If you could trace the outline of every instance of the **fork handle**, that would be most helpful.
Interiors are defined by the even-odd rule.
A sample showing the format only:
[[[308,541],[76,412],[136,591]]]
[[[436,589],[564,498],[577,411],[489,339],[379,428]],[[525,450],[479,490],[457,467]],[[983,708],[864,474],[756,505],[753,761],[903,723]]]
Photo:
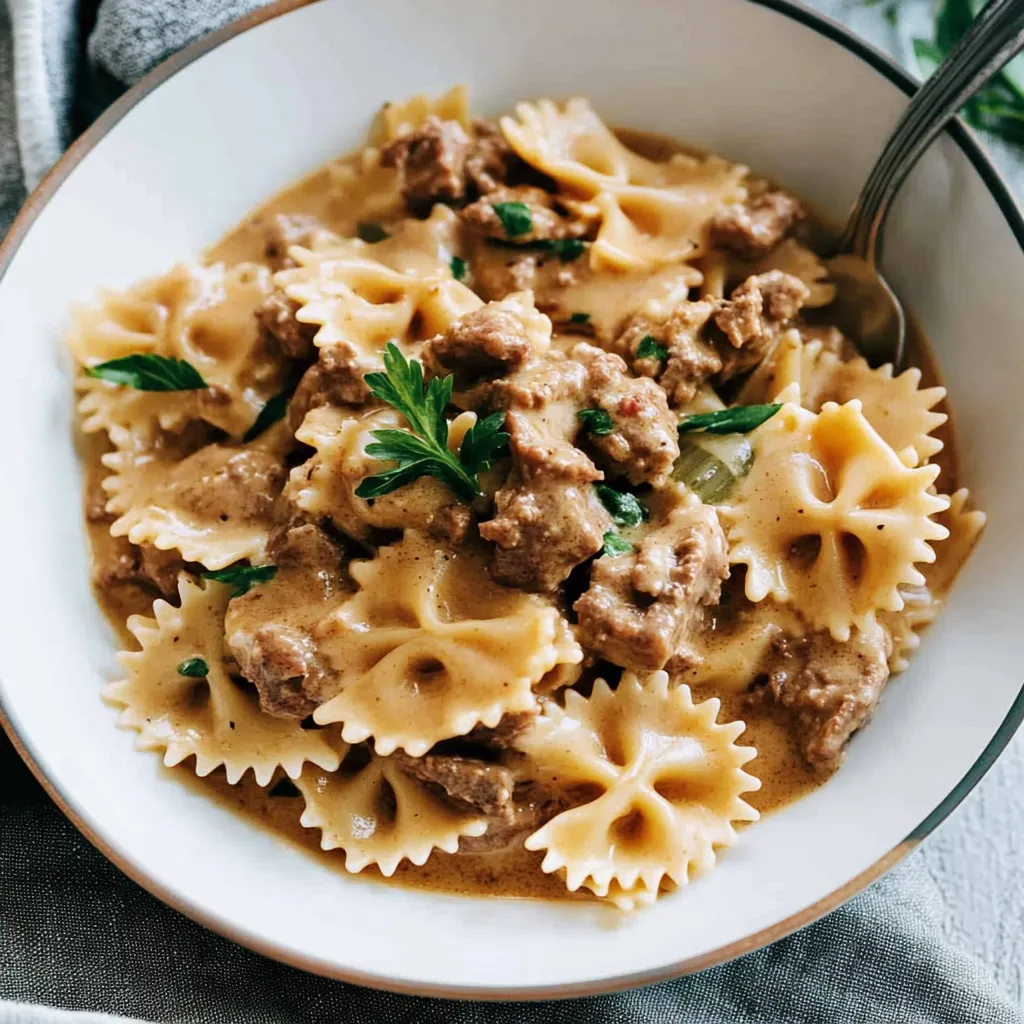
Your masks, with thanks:
[[[867,178],[838,242],[838,252],[855,254],[874,264],[878,255],[880,232],[896,194],[917,161],[963,105],[1024,47],[1024,0],[991,0],[978,15],[957,45],[930,77],[920,86],[892,132],[878,160]]]

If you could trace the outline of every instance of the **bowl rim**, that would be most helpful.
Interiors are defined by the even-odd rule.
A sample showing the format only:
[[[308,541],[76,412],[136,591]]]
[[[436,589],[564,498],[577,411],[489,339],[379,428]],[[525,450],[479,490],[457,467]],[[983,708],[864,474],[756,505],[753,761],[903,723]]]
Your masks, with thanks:
[[[1024,720],[1024,684],[1000,725],[975,762],[937,806],[900,842],[868,868],[812,905],[740,940],[666,966],[590,982],[509,989],[403,983],[382,974],[347,969],[323,959],[294,954],[261,935],[252,933],[169,891],[161,881],[111,847],[100,830],[47,775],[36,758],[27,737],[21,737],[5,712],[0,691],[0,727],[44,791],[76,828],[107,860],[150,894],[198,924],[256,953],[322,977],[403,994],[476,1000],[535,1000],[600,995],[667,980],[715,966],[769,945],[818,920],[867,888],[918,846],[953,811],[989,771]],[[35,220],[79,163],[129,111],[151,92],[200,57],[250,29],[320,0],[276,0],[206,35],[166,59],[126,91],[73,142],[28,197],[0,245],[0,279],[1,283]],[[799,0],[744,0],[787,17],[848,50],[910,97],[920,84],[891,57],[832,18],[804,6]],[[1024,252],[1024,215],[1008,184],[973,131],[958,116],[946,129],[982,180]]]

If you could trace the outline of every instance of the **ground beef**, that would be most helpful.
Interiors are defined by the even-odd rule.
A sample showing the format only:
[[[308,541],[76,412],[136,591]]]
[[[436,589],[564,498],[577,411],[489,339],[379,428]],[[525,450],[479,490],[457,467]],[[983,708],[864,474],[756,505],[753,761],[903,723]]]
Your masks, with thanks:
[[[436,509],[429,514],[426,525],[426,529],[429,534],[439,539],[447,541],[454,546],[459,546],[466,542],[473,520],[472,509],[467,505],[460,502],[452,502]]]
[[[520,244],[557,239],[582,238],[589,236],[597,226],[595,221],[572,214],[559,203],[556,196],[537,186],[521,185],[517,186],[503,186],[464,208],[461,213],[462,221],[471,235],[494,241]],[[524,223],[525,230],[510,234],[503,218],[495,207],[514,202],[525,207],[529,215],[528,223]]]
[[[281,457],[271,452],[256,448],[237,449],[218,445],[209,445],[183,460],[170,470],[163,487],[168,499],[199,516],[225,523],[265,521],[273,517],[288,472]]]
[[[276,717],[304,719],[313,712],[318,702],[305,695],[304,688],[309,677],[321,678],[327,672],[318,655],[312,637],[303,631],[286,625],[273,623],[261,627],[253,632],[237,631],[228,636],[227,642],[243,676],[257,687],[262,712]]]
[[[809,296],[809,289],[800,279],[777,269],[766,273],[750,277],[733,291],[730,298],[719,303],[714,315],[714,321],[728,343],[718,346],[723,364],[717,378],[721,383],[757,365],[774,343],[782,326],[796,316]]]
[[[588,457],[565,439],[543,436],[525,414],[511,410],[506,417],[514,469],[495,497],[496,516],[479,527],[481,537],[496,544],[490,572],[497,581],[531,591],[552,591],[567,578],[572,569],[601,550],[604,533],[611,528],[611,519],[591,487],[592,482],[604,478]]]
[[[474,130],[470,149],[465,162],[466,175],[469,183],[478,195],[484,195],[497,189],[508,177],[511,168],[518,164],[518,159],[498,126],[484,120],[476,120],[473,126]]]
[[[314,338],[319,329],[319,325],[302,323],[295,318],[300,305],[280,291],[273,291],[255,312],[257,322],[265,340],[276,345],[284,355],[296,359],[307,359],[312,357],[315,351]]]
[[[586,435],[587,444],[597,450],[606,462],[608,470],[623,475],[633,484],[650,483],[657,485],[665,481],[679,453],[677,419],[669,409],[664,391],[648,378],[628,376],[626,363],[618,356],[586,343],[574,347],[572,357],[586,368],[587,407],[601,409],[609,414],[616,428],[611,434],[602,435],[591,432]]]
[[[729,250],[746,259],[752,260],[763,256],[782,240],[796,223],[803,219],[805,214],[802,206],[798,200],[780,191],[773,191],[763,194],[748,205],[738,204],[730,205],[716,215],[711,224],[712,244]]]
[[[615,342],[615,347],[630,364],[636,373],[657,379],[673,407],[679,407],[690,401],[702,385],[722,369],[722,359],[714,345],[702,338],[701,334],[714,310],[714,305],[709,301],[680,303],[666,320],[656,321],[646,314],[637,314],[628,320]],[[667,351],[666,359],[655,356],[639,357],[638,350],[646,339],[651,339]]]
[[[534,352],[522,319],[511,310],[489,304],[467,314],[457,321],[444,333],[428,341],[424,347],[422,357],[426,368],[436,376],[455,375],[455,390],[462,391],[482,381],[505,375],[522,367]]]
[[[102,589],[111,586],[128,583],[141,586],[168,599],[176,599],[179,573],[185,569],[185,563],[177,550],[163,551],[147,543],[137,545],[130,543],[126,537],[104,537],[100,543],[94,545],[93,556],[92,578],[96,586]]]
[[[500,751],[514,748],[516,741],[535,721],[536,711],[506,713],[494,728],[479,724],[463,737],[465,742],[494,751]]]
[[[592,798],[594,794],[550,789],[533,781],[520,781],[514,788],[511,814],[507,820],[490,822],[486,833],[478,837],[465,837],[460,840],[459,851],[467,853],[491,853],[522,846],[524,840],[548,821],[564,811],[585,802],[588,797]]]
[[[295,265],[288,255],[289,248],[294,245],[306,246],[310,244],[312,234],[323,226],[314,217],[303,214],[278,214],[273,217],[266,229],[265,235],[264,258],[274,271]]]
[[[420,781],[440,787],[449,799],[461,807],[477,812],[498,823],[507,824],[513,820],[514,810],[512,799],[514,784],[514,774],[506,767],[459,755],[427,754],[421,757],[412,757],[400,750],[390,756],[405,774]]]
[[[308,412],[323,405],[362,405],[370,394],[364,380],[365,366],[353,347],[344,341],[319,348],[317,362],[306,370],[289,402],[288,411],[288,421],[293,431],[297,429]]]
[[[765,699],[786,708],[791,714],[800,747],[809,766],[831,773],[841,763],[848,739],[870,719],[889,675],[888,662],[892,641],[884,630],[877,628],[869,632],[855,632],[847,642],[836,641],[827,631],[799,639],[781,637],[772,644],[769,669],[763,678],[765,684],[755,689],[755,699]]]
[[[702,606],[718,603],[722,582],[728,575],[727,541],[714,509],[703,504],[676,508],[663,525],[652,530],[635,551],[615,557],[601,557],[592,566],[590,587],[574,605],[578,617],[580,642],[614,664],[638,671],[660,670],[682,645]]]
[[[443,121],[431,114],[418,128],[400,137],[384,148],[381,155],[384,166],[395,167],[398,171],[401,192],[410,211],[419,214],[427,214],[434,203],[460,200],[466,197],[466,162],[471,146],[471,139],[456,120]]]
[[[857,357],[858,352],[853,342],[845,336],[839,328],[831,325],[813,326],[801,325],[799,329],[802,341],[806,344],[821,343],[822,347],[822,352],[837,355],[844,361],[848,361]]]
[[[317,524],[295,520],[277,528],[271,534],[268,545],[269,561],[282,568],[304,566],[315,566],[319,569],[330,571],[340,568],[344,557],[344,549]]]
[[[347,584],[343,574],[345,550],[317,524],[296,520],[273,531],[268,546],[269,560],[279,568],[273,581],[231,600],[226,621],[226,641],[242,675],[257,687],[263,712],[277,717],[302,719],[310,715],[326,694],[333,691],[330,668],[320,658],[311,631],[332,601],[347,591]]]
[[[488,392],[488,403],[493,408],[501,408],[540,411],[558,403],[574,400],[582,401],[586,387],[587,373],[583,365],[575,360],[566,358],[559,353],[553,352],[528,364],[518,371],[496,381]]]

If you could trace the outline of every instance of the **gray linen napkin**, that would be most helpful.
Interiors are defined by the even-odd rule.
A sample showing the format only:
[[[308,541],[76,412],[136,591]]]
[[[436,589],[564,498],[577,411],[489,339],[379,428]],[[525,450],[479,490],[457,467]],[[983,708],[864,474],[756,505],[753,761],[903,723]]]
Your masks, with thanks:
[[[325,1020],[478,1024],[516,1020],[728,1024],[890,1024],[1022,1024],[1024,865],[1019,826],[1024,819],[1024,740],[1018,739],[972,798],[924,849],[858,898],[796,935],[732,963],[673,982],[612,996],[546,1004],[457,1003],[391,995],[328,981],[276,964],[207,932],[156,901],[106,862],[49,803],[4,739],[0,738],[0,1024],[40,1024],[113,1020],[99,1012],[167,1022],[301,1022]],[[6,229],[26,195],[74,136],[122,89],[182,45],[260,5],[256,0],[9,0],[0,10],[0,227]],[[859,0],[819,0],[814,4],[905,59],[911,33],[926,34],[928,0],[901,0],[897,27],[888,25],[881,5]],[[1024,188],[1024,159],[1006,149],[996,153],[1005,171]],[[92,1012],[81,1016],[52,1008]]]

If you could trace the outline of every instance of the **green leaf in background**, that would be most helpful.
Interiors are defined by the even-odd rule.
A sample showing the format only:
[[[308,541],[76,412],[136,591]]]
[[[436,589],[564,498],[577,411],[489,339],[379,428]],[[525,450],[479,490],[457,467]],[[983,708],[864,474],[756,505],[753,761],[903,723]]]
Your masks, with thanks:
[[[466,275],[467,265],[465,260],[458,256],[452,256],[450,263],[450,267],[453,278],[457,281],[462,281]]]
[[[968,102],[961,114],[972,127],[983,129],[1012,143],[1024,143],[1024,57],[1016,57]],[[966,32],[974,18],[984,5],[985,0],[942,0],[936,11],[933,40],[913,39],[915,57],[921,77],[926,79],[955,47]]]
[[[176,391],[205,389],[208,385],[196,369],[189,362],[150,353],[139,353],[107,361],[86,369],[86,374],[91,377],[145,391]]]

